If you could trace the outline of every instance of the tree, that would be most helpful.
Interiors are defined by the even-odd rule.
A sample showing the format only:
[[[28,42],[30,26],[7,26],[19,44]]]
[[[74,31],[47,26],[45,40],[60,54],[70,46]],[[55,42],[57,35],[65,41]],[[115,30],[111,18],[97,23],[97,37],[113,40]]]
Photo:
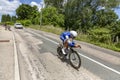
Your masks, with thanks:
[[[83,0],[85,1],[81,0],[69,0],[66,5],[65,8],[65,23],[66,27],[68,27],[72,29],[75,29],[76,30],[80,28],[81,29],[85,30],[90,27],[92,26],[92,21],[93,11],[96,9],[94,7],[94,10],[93,10],[92,5],[94,4],[91,4],[92,2],[92,0]]]
[[[114,12],[113,10],[109,9],[105,10],[100,10],[96,12],[96,16],[97,16],[95,23],[95,24],[100,26],[103,27],[104,27],[114,22],[117,22],[115,21],[119,18],[118,17]]]
[[[59,13],[63,13],[64,3],[65,0],[44,0],[46,5],[46,7],[52,6],[57,8]]]
[[[99,25],[105,26],[112,22],[113,21],[117,20],[117,17],[113,10],[111,10],[111,6],[112,7],[118,6],[118,2],[120,1],[117,0],[68,0],[66,5],[65,8],[65,26],[66,28],[70,27],[69,28],[77,30],[78,29],[83,29],[81,30],[85,32],[94,26]],[[114,5],[111,4],[114,3]],[[104,10],[101,9],[104,8]],[[101,22],[98,21],[101,20]],[[99,24],[96,23],[99,22]]]
[[[31,19],[33,14],[35,14],[33,13],[38,11],[37,8],[38,7],[33,6],[35,7],[31,7],[31,6],[27,4],[23,4],[19,6],[16,10],[16,14],[18,17],[18,19],[22,20],[20,19],[24,20],[27,19]]]
[[[42,20],[43,24],[48,24],[56,26],[56,25],[63,26],[64,22],[64,15],[63,14],[59,14],[57,10],[57,8],[53,7],[48,7],[43,9],[42,10],[42,14],[43,12],[42,18],[43,16]]]
[[[1,22],[6,22],[6,15],[2,15]]]
[[[11,18],[12,22],[14,22],[15,24],[16,20],[16,16],[12,16]]]
[[[31,19],[32,24],[39,24],[40,22],[40,12],[38,12],[38,10],[37,6],[33,6],[31,12],[32,10],[31,14],[32,12]]]
[[[120,2],[119,0],[97,0],[97,1],[99,5],[100,6],[108,8],[116,8],[114,7],[119,6]]]
[[[4,22],[11,21],[11,17],[8,13],[7,15],[2,15],[1,23],[2,22]]]
[[[110,24],[110,28],[112,37],[112,41],[115,42],[119,42],[117,40],[117,36],[120,40],[120,20],[117,21]]]

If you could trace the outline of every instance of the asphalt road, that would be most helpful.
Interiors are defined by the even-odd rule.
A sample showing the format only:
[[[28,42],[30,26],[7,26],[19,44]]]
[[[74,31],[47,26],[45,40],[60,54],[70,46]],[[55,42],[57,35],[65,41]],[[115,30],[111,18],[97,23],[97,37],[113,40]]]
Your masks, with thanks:
[[[119,80],[120,78],[120,53],[118,52],[116,52],[102,48],[98,47],[97,46],[82,42],[80,42],[76,41],[81,44],[82,48],[83,49],[76,49],[81,57],[82,61],[82,64],[78,72],[77,70],[76,70],[70,66],[67,62],[63,62],[57,57],[57,53],[56,49],[59,42],[60,42],[59,37],[58,35],[53,34],[35,30],[29,29],[22,29],[24,30],[18,29],[16,29],[14,30],[17,42],[17,47],[19,55],[19,62],[20,66],[21,80],[62,80]]]

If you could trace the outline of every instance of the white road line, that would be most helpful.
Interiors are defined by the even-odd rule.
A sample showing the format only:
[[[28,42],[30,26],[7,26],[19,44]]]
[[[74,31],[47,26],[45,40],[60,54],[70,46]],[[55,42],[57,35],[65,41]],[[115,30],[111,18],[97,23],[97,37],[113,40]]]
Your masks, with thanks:
[[[85,58],[93,62],[98,64],[99,65],[111,71],[120,75],[120,72],[114,69],[107,66],[106,65],[99,62],[95,60],[84,55],[80,53],[78,54]],[[50,39],[39,34],[35,33],[32,32],[32,33],[37,35],[53,43],[58,45],[59,43],[56,42]]]
[[[120,72],[116,70],[105,65],[95,60],[84,55],[80,53],[78,54],[87,59],[88,59],[93,62],[96,63],[101,66],[108,69],[109,70],[116,73],[120,75]]]
[[[14,59],[15,63],[14,64],[15,68],[14,77],[15,79],[13,80],[20,80],[19,67],[18,58],[16,45],[15,40],[15,35],[13,31],[13,36],[14,48]]]

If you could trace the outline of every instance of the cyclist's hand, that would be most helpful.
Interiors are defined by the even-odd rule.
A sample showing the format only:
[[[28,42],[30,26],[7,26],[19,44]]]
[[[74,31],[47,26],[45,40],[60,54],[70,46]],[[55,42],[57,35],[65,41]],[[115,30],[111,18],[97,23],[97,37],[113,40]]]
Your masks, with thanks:
[[[82,46],[78,45],[79,48],[82,48],[80,47]]]
[[[74,47],[79,48],[77,47],[81,48],[82,47],[78,44]]]

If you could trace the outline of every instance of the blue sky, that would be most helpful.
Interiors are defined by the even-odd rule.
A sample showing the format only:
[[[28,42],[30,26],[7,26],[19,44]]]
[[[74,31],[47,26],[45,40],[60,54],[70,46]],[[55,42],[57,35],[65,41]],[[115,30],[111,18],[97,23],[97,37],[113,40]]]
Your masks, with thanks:
[[[34,2],[39,3],[43,1],[41,0],[20,0],[21,3],[24,3],[29,4],[34,1]]]
[[[41,9],[41,5],[42,5],[44,0],[0,0],[0,20],[1,22],[1,18],[2,14],[8,14],[12,16],[15,15],[15,11],[19,6],[20,5],[23,3],[28,4],[32,6],[36,5],[39,9],[40,10]]]
[[[30,4],[32,2],[34,2],[39,3],[43,1],[44,0],[17,0],[21,2],[21,3]],[[10,2],[14,1],[16,0],[7,0]]]
[[[15,11],[19,6],[19,5],[23,4],[21,3],[30,4],[31,6],[35,5],[38,6],[39,10],[41,9],[41,3],[42,5],[44,0],[0,0],[0,19],[1,21],[1,16],[2,14],[6,14],[15,15]],[[119,19],[120,19],[120,5],[119,7],[115,9],[116,14],[118,14],[119,15]]]
[[[115,9],[116,14],[119,16],[119,20],[120,18],[120,6],[116,8]]]

